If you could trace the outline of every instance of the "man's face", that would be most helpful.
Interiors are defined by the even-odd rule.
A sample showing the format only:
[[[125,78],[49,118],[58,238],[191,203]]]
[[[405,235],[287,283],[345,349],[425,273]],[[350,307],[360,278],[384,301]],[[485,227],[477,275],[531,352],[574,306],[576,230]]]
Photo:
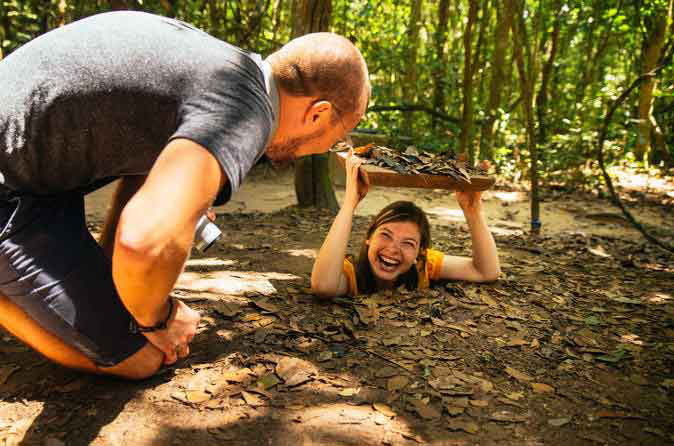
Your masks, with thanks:
[[[326,152],[339,141],[347,137],[350,130],[344,124],[342,119],[339,117],[335,121],[330,123],[325,127],[320,129],[298,134],[288,137],[281,141],[270,145],[266,148],[266,153],[273,163],[279,165],[283,165],[295,158],[312,154],[320,154]],[[355,123],[351,128],[355,127]]]

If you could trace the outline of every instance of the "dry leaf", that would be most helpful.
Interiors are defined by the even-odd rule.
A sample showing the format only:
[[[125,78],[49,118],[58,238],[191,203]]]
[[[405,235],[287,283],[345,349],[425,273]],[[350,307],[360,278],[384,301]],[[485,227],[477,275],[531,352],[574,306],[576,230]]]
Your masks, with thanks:
[[[554,387],[548,385],[543,383],[531,383],[532,388],[535,393],[554,393],[555,391]]]
[[[395,392],[402,389],[406,387],[410,380],[405,376],[396,376],[389,379],[387,383],[387,389],[391,392]]]
[[[246,403],[247,404],[253,407],[257,407],[262,406],[266,404],[264,400],[256,395],[255,394],[244,391],[242,391],[241,394],[243,398]]]
[[[381,403],[373,403],[373,408],[378,412],[390,418],[395,417],[397,414],[391,407],[385,404]]]
[[[240,305],[227,302],[218,301],[213,303],[214,310],[218,313],[228,318],[232,318],[242,311]]]
[[[253,301],[253,304],[259,308],[268,312],[275,313],[279,311],[279,308],[268,300],[269,299],[259,299],[261,300],[257,300]]]
[[[491,414],[490,419],[494,421],[505,422],[524,422],[526,419],[526,417],[519,415],[517,415],[507,411],[498,411]]]
[[[399,369],[389,366],[385,366],[375,371],[375,376],[381,378],[389,378],[395,376],[399,373]]]
[[[519,346],[528,345],[529,343],[529,341],[527,341],[521,338],[512,338],[508,341],[507,346]]]
[[[423,401],[416,399],[412,399],[408,401],[413,405],[416,412],[423,418],[428,420],[438,418],[441,416],[441,413],[431,405],[426,405]]]
[[[476,423],[457,420],[449,420],[447,426],[449,430],[456,431],[463,431],[471,434],[475,434],[479,431],[479,427]]]
[[[185,398],[188,402],[198,404],[207,401],[211,398],[210,394],[204,391],[198,390],[189,390],[184,392]]]
[[[526,381],[524,382],[532,381],[533,377],[530,376],[513,368],[507,366],[505,370],[508,375],[520,381]]]
[[[307,361],[302,360],[298,358],[285,357],[279,361],[275,369],[277,375],[282,379],[283,379],[286,386],[291,387],[296,386],[311,380],[316,371],[313,365]]]

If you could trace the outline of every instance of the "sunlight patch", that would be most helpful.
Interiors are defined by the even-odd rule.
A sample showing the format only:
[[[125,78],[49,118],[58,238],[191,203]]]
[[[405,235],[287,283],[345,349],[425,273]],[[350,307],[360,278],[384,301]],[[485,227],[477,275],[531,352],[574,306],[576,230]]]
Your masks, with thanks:
[[[673,299],[672,295],[667,293],[659,292],[650,292],[643,296],[642,296],[641,300],[647,303],[660,305],[665,304],[672,301]]]
[[[619,340],[623,343],[628,343],[636,345],[642,345],[644,344],[642,340],[640,340],[638,335],[630,333],[624,335],[623,334]]]
[[[439,217],[455,222],[465,222],[465,218],[461,209],[455,209],[443,207],[434,207],[427,210],[427,214]]]
[[[289,250],[285,250],[281,252],[287,253],[292,256],[301,257],[299,256],[306,257],[311,259],[315,259],[317,256],[317,251],[314,249],[293,249]]]
[[[232,295],[241,295],[248,292],[253,292],[268,295],[276,293],[276,289],[269,280],[291,280],[300,279],[300,277],[290,274],[270,272],[264,273],[257,272],[231,271],[220,271],[208,273],[185,272],[181,274],[175,288],[187,291],[196,291],[209,292]]]
[[[524,193],[515,191],[511,192],[503,191],[493,191],[492,194],[494,197],[504,202],[510,202],[525,201],[526,197]]]
[[[186,265],[187,267],[192,266],[230,266],[239,262],[233,260],[229,260],[214,258],[201,258],[197,259],[191,259],[187,260]]]

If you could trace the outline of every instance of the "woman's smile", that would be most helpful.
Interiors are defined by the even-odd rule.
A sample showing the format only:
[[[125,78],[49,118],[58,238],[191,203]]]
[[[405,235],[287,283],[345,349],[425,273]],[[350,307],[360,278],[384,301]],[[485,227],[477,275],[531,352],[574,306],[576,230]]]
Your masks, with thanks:
[[[415,264],[419,249],[421,235],[418,227],[414,222],[393,222],[384,224],[378,227],[368,241],[368,257],[374,276],[383,281],[392,282],[401,274],[407,271]]]

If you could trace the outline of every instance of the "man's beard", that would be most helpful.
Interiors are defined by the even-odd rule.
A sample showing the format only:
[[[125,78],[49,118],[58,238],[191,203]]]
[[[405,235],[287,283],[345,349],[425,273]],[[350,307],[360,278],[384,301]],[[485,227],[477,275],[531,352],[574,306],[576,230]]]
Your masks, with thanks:
[[[288,139],[276,144],[272,144],[267,147],[265,152],[275,168],[282,168],[288,166],[296,157],[297,148],[312,141],[312,140],[320,138],[325,133],[325,129],[320,129],[311,134]]]

